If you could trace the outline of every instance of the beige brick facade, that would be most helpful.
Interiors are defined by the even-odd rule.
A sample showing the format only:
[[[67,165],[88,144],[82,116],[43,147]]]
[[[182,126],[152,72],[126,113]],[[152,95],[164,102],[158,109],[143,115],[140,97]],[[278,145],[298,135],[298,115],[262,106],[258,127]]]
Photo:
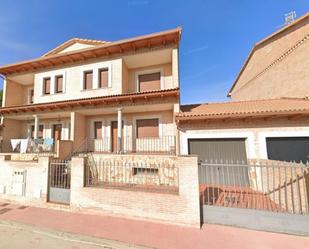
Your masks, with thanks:
[[[241,100],[264,99],[287,97],[309,97],[308,85],[309,79],[309,73],[307,69],[309,65],[309,56],[308,52],[309,46],[309,15],[307,14],[303,19],[293,25],[257,44],[253,49],[236,82],[236,84],[230,93],[233,100]]]
[[[179,168],[179,194],[153,193],[101,188],[89,187],[84,187],[84,158],[73,158],[72,163],[72,175],[71,198],[71,203],[72,207],[82,211],[93,213],[101,213],[154,220],[170,223],[200,227],[199,195],[197,157],[176,157],[177,165]]]

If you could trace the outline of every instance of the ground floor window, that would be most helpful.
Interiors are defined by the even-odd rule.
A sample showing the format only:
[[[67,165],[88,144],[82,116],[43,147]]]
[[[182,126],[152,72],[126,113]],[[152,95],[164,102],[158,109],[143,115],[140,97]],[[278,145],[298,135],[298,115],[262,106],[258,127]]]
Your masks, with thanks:
[[[101,121],[98,121],[94,122],[94,138],[97,139],[101,139],[102,137],[102,123]]]
[[[43,138],[43,135],[44,125],[39,125],[38,138],[41,139]],[[34,139],[35,135],[35,127],[33,124],[31,127],[31,138]]]

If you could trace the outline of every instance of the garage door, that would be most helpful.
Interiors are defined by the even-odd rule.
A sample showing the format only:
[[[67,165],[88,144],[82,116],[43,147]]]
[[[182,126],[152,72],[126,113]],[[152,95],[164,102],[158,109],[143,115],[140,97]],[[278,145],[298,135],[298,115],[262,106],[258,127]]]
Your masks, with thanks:
[[[268,159],[285,161],[289,161],[304,162],[304,163],[309,160],[309,137],[278,137],[274,138],[266,138],[267,147]]]
[[[199,181],[201,185],[217,184],[221,185],[242,186],[248,186],[249,184],[248,172],[247,167],[239,164],[246,163],[247,158],[246,153],[245,139],[190,139],[188,142],[189,150],[189,154],[194,154],[198,156],[200,162],[199,167]]]
[[[188,143],[189,149],[189,154],[194,154],[198,155],[199,160],[205,161],[205,160],[209,161],[211,160],[220,162],[221,160],[226,161],[231,161],[235,162],[237,161],[241,162],[242,161],[246,162],[247,158],[246,156],[246,152],[245,139],[240,138],[234,139],[190,139]]]

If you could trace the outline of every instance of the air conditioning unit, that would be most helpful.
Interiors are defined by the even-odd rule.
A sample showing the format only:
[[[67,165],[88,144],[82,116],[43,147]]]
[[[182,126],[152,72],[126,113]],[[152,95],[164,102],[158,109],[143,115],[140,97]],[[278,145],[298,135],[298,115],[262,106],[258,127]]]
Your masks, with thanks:
[[[26,170],[15,170],[13,171],[12,188],[12,194],[14,195],[21,196],[25,196],[26,180]]]

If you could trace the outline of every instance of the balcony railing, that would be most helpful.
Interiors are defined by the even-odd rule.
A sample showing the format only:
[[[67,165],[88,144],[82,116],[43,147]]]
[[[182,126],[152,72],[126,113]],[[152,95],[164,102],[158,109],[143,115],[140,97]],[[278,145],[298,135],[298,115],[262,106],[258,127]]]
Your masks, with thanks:
[[[25,139],[11,139],[11,148],[9,149],[3,150],[0,152],[15,153],[26,153],[39,154],[50,153],[54,153],[55,143],[54,145],[54,140],[49,138],[45,139],[33,139],[27,138]]]
[[[121,153],[142,153],[165,154],[175,154],[176,150],[176,140],[175,136],[163,136],[159,137],[139,138],[134,139],[129,136],[124,136],[122,139]],[[112,139],[110,137],[106,137],[101,139],[88,139],[87,144],[87,151],[95,152],[108,153],[117,153],[116,147],[113,143]]]

